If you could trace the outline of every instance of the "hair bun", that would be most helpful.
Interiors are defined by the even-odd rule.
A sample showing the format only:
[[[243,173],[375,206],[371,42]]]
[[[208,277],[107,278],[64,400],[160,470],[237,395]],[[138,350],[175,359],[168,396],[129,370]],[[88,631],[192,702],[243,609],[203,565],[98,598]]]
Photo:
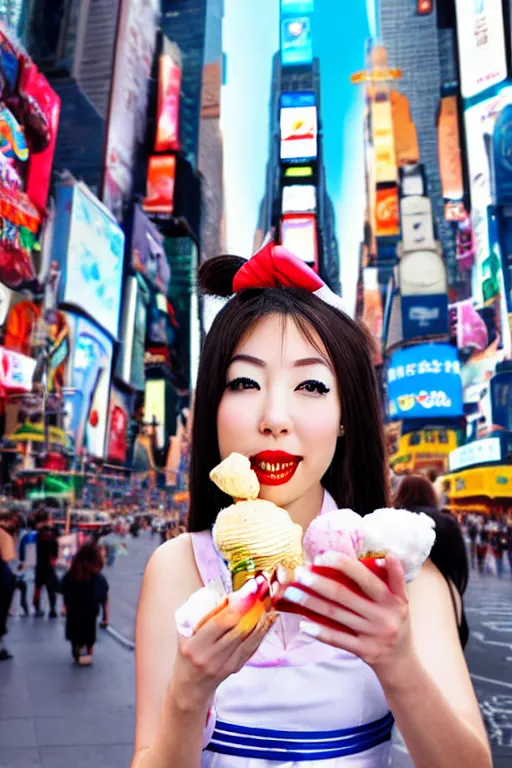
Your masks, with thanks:
[[[238,270],[247,262],[245,258],[233,255],[222,255],[214,257],[208,259],[200,265],[198,272],[198,282],[200,290],[203,294],[222,297],[230,297],[233,293],[233,279]]]

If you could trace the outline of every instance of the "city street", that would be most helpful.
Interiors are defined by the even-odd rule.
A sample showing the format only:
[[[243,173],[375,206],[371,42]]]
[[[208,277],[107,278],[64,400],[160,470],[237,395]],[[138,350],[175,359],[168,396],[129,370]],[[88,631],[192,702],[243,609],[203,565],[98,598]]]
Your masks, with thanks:
[[[139,539],[128,539],[129,555],[118,559],[113,569],[107,569],[106,574],[111,586],[111,622],[117,637],[100,630],[93,668],[80,669],[73,665],[64,635],[63,620],[52,621],[13,617],[10,622],[9,647],[15,655],[14,660],[0,664],[0,768],[114,768],[128,768],[133,735],[134,691],[133,653],[129,647],[134,638],[133,629],[138,591],[145,563],[160,541],[143,532]],[[495,768],[503,768],[512,764],[512,578],[508,575],[501,581],[493,576],[482,577],[473,572],[467,599],[467,611],[472,633],[467,656],[474,683],[491,737]],[[410,760],[397,748],[393,763],[394,768],[410,768]],[[118,632],[128,642],[121,644]]]

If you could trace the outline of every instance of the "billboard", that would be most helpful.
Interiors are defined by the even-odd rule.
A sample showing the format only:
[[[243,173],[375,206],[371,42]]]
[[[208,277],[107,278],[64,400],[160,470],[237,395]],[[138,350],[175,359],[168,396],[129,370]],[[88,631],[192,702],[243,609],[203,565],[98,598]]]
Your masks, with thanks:
[[[86,186],[80,183],[68,186],[62,185],[56,191],[57,212],[53,245],[53,255],[61,267],[62,277],[59,287],[59,300],[63,303],[80,309],[103,327],[115,339],[118,333],[124,258],[124,234],[108,209],[99,202]]]
[[[113,350],[113,344],[109,337],[87,319],[68,312],[67,318],[70,331],[71,349],[67,378],[70,386],[63,391],[65,412],[67,416],[66,430],[74,440],[76,453],[85,450],[92,456],[103,459],[106,435]]]
[[[400,234],[399,207],[398,188],[395,186],[383,188],[377,188],[376,192],[375,213],[375,233],[377,237],[396,236]]]
[[[283,214],[292,213],[316,213],[317,201],[316,187],[312,185],[290,185],[283,187],[282,198],[282,210]]]
[[[475,268],[473,272],[472,295],[480,305],[484,300],[482,286],[483,265],[490,252],[489,206],[493,204],[493,172],[492,168],[493,146],[493,134],[499,115],[506,106],[512,103],[512,90],[507,88],[497,95],[482,101],[468,108],[464,113],[471,203],[471,219],[474,242]]]
[[[316,219],[314,215],[293,215],[289,214],[282,217],[281,232],[282,245],[288,249],[304,262],[316,268],[317,264],[317,244]]]
[[[155,147],[155,152],[162,152],[175,151],[180,150],[179,131],[180,96],[182,75],[181,54],[177,46],[164,38],[163,50],[159,60],[157,109]]]
[[[314,12],[314,0],[281,0],[281,9],[282,15],[309,14]]]
[[[176,170],[176,155],[170,155],[168,156],[153,156],[149,159],[147,179],[147,194],[143,204],[144,211],[154,214],[172,214],[174,207],[174,194]]]
[[[144,285],[141,277],[128,276],[125,283],[122,328],[122,343],[117,362],[116,373],[117,377],[139,391],[144,391],[145,384],[144,363],[148,307],[150,296],[149,289]]]
[[[389,417],[393,419],[420,419],[457,417],[463,414],[461,371],[456,349],[448,344],[423,344],[394,352],[391,356],[387,371]]]
[[[432,336],[448,335],[448,297],[446,292],[441,294],[414,295],[402,296],[401,300],[403,340]]]
[[[281,18],[281,60],[283,66],[311,65],[313,57],[312,24],[310,15],[294,15]]]
[[[128,433],[130,424],[133,399],[131,395],[123,391],[113,383],[110,393],[109,414],[108,428],[107,432],[108,436],[106,451],[106,457],[108,461],[118,462],[123,464],[126,462],[128,446]]]
[[[144,407],[144,419],[147,424],[151,424],[155,419],[156,427],[155,432],[157,448],[161,449],[165,447],[166,425],[166,382],[163,378],[156,380],[149,380],[146,382]]]
[[[461,200],[464,194],[458,112],[457,97],[455,95],[442,97],[437,129],[439,164],[443,197],[447,200],[456,201]]]
[[[507,76],[507,64],[502,0],[456,0],[457,29],[460,65],[461,89],[463,98],[470,98],[479,94],[488,88],[504,81]]]
[[[33,378],[36,366],[36,360],[0,346],[0,387],[11,392],[32,392]]]
[[[314,93],[302,92],[296,93],[282,93],[281,98],[280,127],[281,137],[281,159],[289,161],[299,161],[317,158],[317,112]]]
[[[134,206],[133,213],[133,222],[131,246],[131,265],[134,271],[143,274],[156,289],[167,295],[170,286],[171,274],[170,264],[164,249],[163,238],[159,231],[138,206]]]
[[[393,182],[397,182],[397,159],[396,159],[393,118],[391,101],[387,99],[380,101],[371,101],[371,116],[372,142],[374,151],[375,173],[375,181],[378,183]]]
[[[453,450],[449,456],[449,468],[450,472],[455,472],[468,467],[483,464],[493,463],[501,461],[501,441],[499,437],[493,437],[479,440],[469,443]]]
[[[496,119],[493,135],[493,153],[495,198],[498,205],[508,204],[512,203],[512,104],[508,104],[503,109]]]
[[[106,141],[106,159],[102,198],[108,208],[120,216],[122,209],[122,201],[130,196],[132,186],[132,174],[136,144],[144,139],[148,98],[148,92],[155,49],[160,7],[158,0],[121,0],[115,53]]]
[[[512,370],[505,370],[499,371],[494,375],[490,381],[492,412],[492,423],[499,426],[508,431],[512,431]]]

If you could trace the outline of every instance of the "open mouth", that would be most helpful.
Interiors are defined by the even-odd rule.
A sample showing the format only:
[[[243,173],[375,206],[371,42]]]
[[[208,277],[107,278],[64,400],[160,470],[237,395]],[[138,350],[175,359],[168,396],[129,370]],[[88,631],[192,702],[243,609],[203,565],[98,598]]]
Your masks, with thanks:
[[[300,456],[295,456],[279,451],[265,451],[251,457],[251,465],[256,474],[261,485],[274,486],[280,485],[289,482],[294,475],[302,459]]]

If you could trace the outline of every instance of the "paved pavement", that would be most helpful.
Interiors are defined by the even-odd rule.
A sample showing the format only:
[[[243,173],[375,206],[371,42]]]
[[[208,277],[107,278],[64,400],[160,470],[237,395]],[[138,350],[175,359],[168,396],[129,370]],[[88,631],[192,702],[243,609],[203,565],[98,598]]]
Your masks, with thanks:
[[[77,668],[72,663],[62,621],[15,617],[10,621],[9,646],[16,655],[12,661],[0,664],[0,768],[119,768],[128,768],[133,734],[134,695],[133,653],[108,634],[100,631],[93,668]],[[472,634],[467,651],[468,661],[492,743],[495,768],[507,768],[512,765],[512,578],[509,574],[501,580],[473,573],[466,603]],[[159,541],[145,533],[138,539],[128,539],[129,555],[118,559],[113,569],[107,569],[106,574],[111,586],[111,624],[128,639],[132,640],[138,593],[144,566]],[[412,762],[397,748],[392,768],[410,768]]]

